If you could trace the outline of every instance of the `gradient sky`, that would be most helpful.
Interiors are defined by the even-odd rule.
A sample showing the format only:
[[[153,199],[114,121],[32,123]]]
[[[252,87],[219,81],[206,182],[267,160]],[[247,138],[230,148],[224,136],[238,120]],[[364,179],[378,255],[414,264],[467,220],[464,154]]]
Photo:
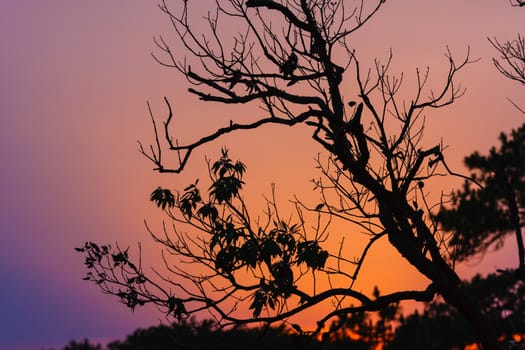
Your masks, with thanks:
[[[247,163],[250,194],[269,193],[270,182],[276,182],[279,193],[285,199],[298,192],[307,197],[311,188],[307,181],[315,174],[313,168],[317,147],[303,130],[268,128],[219,140],[196,152],[185,174],[180,176],[158,175],[151,171],[152,166],[137,151],[137,140],[150,142],[153,138],[145,101],[149,101],[157,115],[162,116],[166,109],[161,98],[168,96],[176,106],[177,128],[188,141],[241,114],[243,110],[224,110],[215,106],[203,105],[186,92],[186,82],[175,72],[159,66],[149,55],[155,51],[153,36],[160,34],[173,39],[168,22],[152,0],[99,0],[89,1],[55,0],[2,0],[0,4],[0,148],[1,155],[0,210],[0,348],[19,350],[64,346],[71,339],[88,338],[102,340],[121,338],[135,329],[164,321],[163,316],[153,310],[138,310],[133,314],[113,298],[101,295],[95,287],[80,280],[84,273],[82,258],[72,250],[87,240],[135,246],[138,241],[148,241],[142,220],[157,222],[161,217],[147,198],[152,189],[160,185],[180,188],[204,173],[204,154],[217,155],[221,146],[228,145],[233,156]],[[452,106],[437,112],[428,112],[427,137],[434,144],[442,138],[449,147],[447,156],[454,169],[462,170],[461,159],[474,150],[485,151],[494,144],[499,133],[520,126],[525,119],[505,98],[521,99],[523,88],[499,75],[490,63],[494,52],[486,38],[495,35],[501,40],[512,39],[523,29],[525,9],[512,8],[507,0],[390,1],[376,17],[354,40],[357,51],[364,63],[375,57],[385,57],[391,47],[394,53],[394,70],[410,76],[419,67],[432,66],[432,78],[442,81],[447,62],[443,54],[447,45],[460,57],[470,45],[472,57],[481,59],[457,75],[467,94]],[[383,283],[387,290],[400,284],[414,288],[425,284],[401,267],[395,277],[381,275],[381,255],[370,264],[370,278],[362,287],[371,289],[374,283]],[[515,252],[511,243],[502,252],[488,255],[482,263],[459,266],[462,277],[515,264]],[[154,246],[145,244],[146,257],[158,262]],[[189,0],[209,5],[211,0]],[[443,183],[447,191],[454,183]]]

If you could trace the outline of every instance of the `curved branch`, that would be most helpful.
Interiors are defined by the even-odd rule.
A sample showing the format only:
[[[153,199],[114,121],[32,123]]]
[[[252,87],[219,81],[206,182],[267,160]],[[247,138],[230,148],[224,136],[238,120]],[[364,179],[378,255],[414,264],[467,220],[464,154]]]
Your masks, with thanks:
[[[292,23],[297,27],[304,30],[309,30],[308,24],[300,20],[296,15],[291,12],[289,8],[283,5],[271,0],[248,0],[245,5],[249,8],[251,7],[256,8],[261,7],[265,7],[272,10],[276,10],[282,13],[285,18]]]
[[[173,169],[164,167],[164,165],[160,163],[160,153],[154,156],[148,155],[142,147],[141,150],[151,161],[153,159],[157,167],[154,169],[162,173],[180,173],[184,168],[193,150],[226,134],[239,130],[251,130],[267,124],[274,124],[290,126],[302,123],[312,117],[320,117],[325,116],[323,112],[318,110],[310,109],[291,119],[286,119],[273,117],[263,118],[251,123],[245,124],[231,123],[228,127],[224,127],[219,129],[213,133],[204,137],[192,143],[186,145],[182,145],[173,144],[168,132],[168,126],[172,119],[172,113],[170,112],[170,116],[165,123],[165,136],[168,141],[170,150],[177,151],[185,151],[185,154],[181,157],[179,157],[179,166]],[[164,99],[169,109],[171,111],[171,106],[167,98]],[[158,138],[156,140],[158,145]]]
[[[432,283],[424,291],[405,291],[395,292],[387,295],[381,296],[374,300],[370,300],[366,303],[360,306],[353,306],[332,311],[328,314],[318,321],[318,326],[314,334],[319,333],[322,329],[326,321],[336,316],[366,311],[377,311],[382,309],[391,304],[406,300],[411,300],[423,302],[431,302],[437,292],[436,286]]]

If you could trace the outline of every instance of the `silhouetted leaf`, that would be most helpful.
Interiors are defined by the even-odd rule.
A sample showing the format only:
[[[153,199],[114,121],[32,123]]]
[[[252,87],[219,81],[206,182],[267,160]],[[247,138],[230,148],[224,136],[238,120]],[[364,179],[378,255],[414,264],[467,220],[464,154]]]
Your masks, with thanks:
[[[258,317],[266,303],[266,296],[264,292],[258,289],[254,295],[254,297],[252,303],[249,307],[249,309],[253,310],[253,317]]]
[[[125,251],[119,252],[115,254],[111,254],[113,261],[115,267],[126,263],[128,262],[128,257],[127,248]]]
[[[277,256],[281,255],[282,252],[278,244],[270,238],[267,238],[262,241],[261,248],[261,255],[263,259],[267,260],[271,260],[271,258]]]
[[[317,241],[306,241],[302,242],[299,242],[297,248],[298,263],[306,263],[307,266],[313,269],[319,269],[323,268],[325,264],[328,257],[328,252],[320,248]]]
[[[253,268],[255,268],[259,257],[259,250],[257,242],[255,239],[250,239],[245,242],[241,247],[239,251],[239,258],[247,264]]]
[[[197,214],[203,218],[207,218],[212,221],[216,220],[218,216],[218,212],[217,208],[214,207],[212,203],[205,203],[197,212]]]
[[[303,331],[301,327],[300,326],[300,325],[294,323],[294,324],[291,325],[293,329],[299,333],[299,334],[303,334]]]
[[[161,189],[163,188],[159,187],[153,191],[150,196],[150,201],[154,202],[158,205],[157,206],[162,208],[163,210],[167,206],[170,208],[174,207],[175,203],[175,199],[173,195],[170,190],[166,189]]]
[[[377,299],[380,295],[380,292],[377,286],[374,286],[373,293],[372,292],[373,297]]]
[[[217,253],[215,260],[215,265],[216,269],[225,273],[231,273],[233,270],[237,261],[238,255],[238,248],[234,247],[226,247]]]
[[[176,298],[172,296],[170,296],[167,301],[168,305],[168,314],[170,314],[174,312],[176,307]]]
[[[289,265],[284,261],[282,260],[275,263],[271,266],[271,271],[273,276],[275,280],[275,283],[280,293],[286,297],[288,297],[293,289],[293,284],[294,280],[293,273]]]
[[[266,284],[262,278],[260,282],[260,287],[254,294],[252,303],[249,308],[249,309],[253,310],[253,317],[258,317],[262,311],[263,307],[268,306],[272,309],[275,309],[277,305],[277,296],[275,292],[270,285]]]
[[[276,238],[276,242],[281,245],[284,249],[284,253],[289,256],[291,256],[295,253],[296,247],[296,243],[295,239],[293,235],[287,232],[282,232],[278,234]],[[293,232],[294,227],[293,226],[290,228],[290,232]]]
[[[237,161],[235,164],[234,168],[236,172],[239,176],[241,179],[246,169],[246,167],[244,163],[240,161]]]
[[[197,204],[201,202],[200,190],[196,186],[198,180],[192,185],[186,187],[185,192],[181,197],[178,206],[182,213],[189,219],[191,219],[193,215],[193,210],[196,210]]]
[[[238,196],[244,182],[241,180],[234,176],[226,176],[218,179],[214,182],[210,188],[210,195],[212,195],[219,204],[226,201],[230,201],[234,197]]]

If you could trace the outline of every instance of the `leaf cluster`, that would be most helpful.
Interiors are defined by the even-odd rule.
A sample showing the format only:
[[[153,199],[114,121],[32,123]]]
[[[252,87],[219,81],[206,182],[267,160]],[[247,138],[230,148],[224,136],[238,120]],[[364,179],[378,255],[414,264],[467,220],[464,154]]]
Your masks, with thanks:
[[[141,306],[148,302],[147,298],[141,294],[139,289],[147,282],[147,279],[137,266],[130,259],[128,253],[128,249],[122,250],[119,248],[114,249],[111,245],[99,245],[93,242],[87,242],[81,247],[74,248],[76,251],[85,255],[85,259],[84,264],[88,270],[83,280],[93,282],[98,285],[105,292],[117,296],[123,304],[133,310],[137,305]],[[115,284],[116,290],[111,286]]]
[[[151,193],[150,200],[156,203],[158,207],[165,209],[166,207],[171,208],[174,206],[175,202],[175,198],[171,192],[171,191],[159,187],[156,189]]]
[[[238,271],[248,269],[255,275],[259,274],[259,284],[253,292],[253,300],[250,306],[255,317],[259,316],[263,307],[276,308],[280,299],[287,299],[295,290],[294,268],[318,270],[323,269],[329,255],[327,251],[321,248],[317,240],[307,240],[301,226],[278,219],[263,227],[252,227],[240,194],[244,184],[242,178],[246,170],[245,164],[240,161],[234,161],[229,157],[227,149],[223,149],[220,158],[209,165],[211,185],[208,189],[208,200],[203,197],[197,181],[185,188],[183,193],[177,196],[173,205],[166,205],[171,214],[177,208],[186,222],[202,229],[206,234],[202,248],[209,257],[212,267],[217,273],[231,281],[235,281],[235,276]],[[150,199],[163,209],[163,205],[158,205],[156,192],[162,193],[162,198],[175,198],[168,189],[156,189]]]

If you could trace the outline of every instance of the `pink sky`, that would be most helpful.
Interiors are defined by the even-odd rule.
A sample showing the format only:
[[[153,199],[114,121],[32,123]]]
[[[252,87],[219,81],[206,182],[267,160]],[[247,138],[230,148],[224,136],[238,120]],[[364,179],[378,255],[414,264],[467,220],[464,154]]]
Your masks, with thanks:
[[[150,192],[159,185],[180,188],[204,173],[204,154],[215,156],[224,144],[230,148],[233,157],[240,158],[248,165],[248,184],[256,202],[269,192],[270,182],[275,182],[283,201],[295,193],[310,195],[311,186],[307,181],[316,174],[313,168],[317,147],[303,130],[268,128],[255,133],[241,134],[219,140],[195,153],[185,174],[180,176],[158,175],[151,171],[152,165],[137,153],[137,140],[152,141],[146,103],[148,99],[160,117],[165,111],[162,98],[167,95],[176,106],[177,130],[189,140],[209,131],[244,111],[202,104],[186,92],[185,80],[175,72],[159,66],[149,55],[156,50],[152,38],[159,33],[173,39],[167,20],[152,1],[132,0],[122,1],[14,0],[0,2],[0,149],[2,153],[0,212],[0,279],[2,286],[0,297],[0,349],[35,349],[64,346],[70,339],[117,339],[136,329],[163,321],[163,314],[138,309],[133,315],[113,298],[101,295],[95,287],[80,280],[84,273],[82,258],[72,250],[88,240],[135,246],[138,241],[149,241],[142,221],[158,222],[161,217],[147,199]],[[459,58],[470,45],[472,57],[481,59],[457,75],[467,92],[456,104],[436,113],[428,111],[427,140],[436,144],[442,138],[450,147],[447,154],[451,166],[462,171],[461,158],[475,150],[485,151],[494,144],[499,133],[520,126],[525,120],[507,101],[507,96],[518,101],[524,89],[499,75],[490,62],[494,52],[486,38],[495,35],[501,40],[513,39],[523,27],[525,9],[512,8],[507,1],[479,0],[413,1],[388,1],[384,8],[355,39],[355,46],[364,63],[375,57],[385,57],[391,47],[394,53],[394,69],[410,77],[417,67],[431,66],[434,81],[442,81],[447,62],[443,54],[447,44]],[[515,264],[514,247],[509,245],[505,252],[489,256],[481,265],[459,267],[463,276]],[[417,288],[424,284],[400,267],[401,284]],[[371,275],[385,263],[378,257],[371,266]],[[156,262],[153,246],[146,245],[147,257]],[[386,289],[397,286],[394,281],[382,281]],[[362,286],[367,288],[381,282],[371,279]],[[206,6],[214,1],[200,0]],[[448,191],[453,182],[444,184]]]

